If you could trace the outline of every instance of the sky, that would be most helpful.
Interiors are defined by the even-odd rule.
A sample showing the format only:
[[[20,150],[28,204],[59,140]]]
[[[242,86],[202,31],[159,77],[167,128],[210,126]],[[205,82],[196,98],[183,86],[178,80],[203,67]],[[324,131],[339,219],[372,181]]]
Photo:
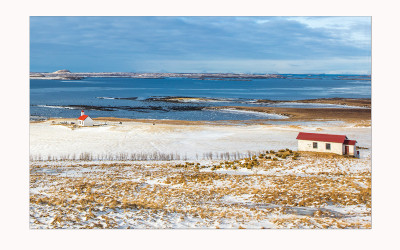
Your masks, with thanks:
[[[61,69],[67,69],[73,72],[169,72],[192,73],[265,73],[296,74],[315,73],[338,74],[371,74],[371,17],[365,17],[199,17],[81,17],[77,16],[65,17],[45,17],[31,16],[30,21],[30,72],[51,72]]]

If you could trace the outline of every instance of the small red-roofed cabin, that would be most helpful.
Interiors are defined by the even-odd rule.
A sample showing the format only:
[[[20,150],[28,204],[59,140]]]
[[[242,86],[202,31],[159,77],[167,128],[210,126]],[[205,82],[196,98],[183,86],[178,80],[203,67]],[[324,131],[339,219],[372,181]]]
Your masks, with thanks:
[[[78,119],[78,125],[83,126],[93,126],[94,124],[93,120],[87,115],[85,115],[83,110],[81,111],[81,115]]]
[[[356,149],[357,141],[348,139],[347,136],[343,135],[324,134],[316,133],[310,133],[300,132],[297,137],[298,143],[298,150],[302,151],[325,152],[338,154],[341,155],[349,155],[357,157],[360,155]]]

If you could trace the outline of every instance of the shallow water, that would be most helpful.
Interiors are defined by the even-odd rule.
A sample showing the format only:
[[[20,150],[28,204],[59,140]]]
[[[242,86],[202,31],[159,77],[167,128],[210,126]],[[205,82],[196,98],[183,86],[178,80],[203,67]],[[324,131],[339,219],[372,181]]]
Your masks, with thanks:
[[[79,81],[49,80],[30,80],[30,86],[31,116],[72,118],[80,116],[80,110],[83,105],[86,113],[92,117],[120,117],[139,119],[210,120],[208,121],[224,120],[276,119],[277,117],[255,112],[237,112],[222,110],[211,110],[206,108],[217,106],[262,106],[285,107],[313,107],[326,108],[333,107],[350,108],[337,105],[291,103],[265,104],[254,103],[259,99],[284,100],[297,100],[315,98],[341,97],[346,98],[371,98],[371,81],[339,80],[337,75],[315,75],[309,77],[310,79],[259,79],[248,81],[220,80],[216,81],[208,81],[196,79],[180,78],[153,79],[115,78],[89,78]],[[167,96],[212,98],[215,100],[205,102],[199,101],[180,103],[174,103],[157,100],[147,100],[150,98]]]

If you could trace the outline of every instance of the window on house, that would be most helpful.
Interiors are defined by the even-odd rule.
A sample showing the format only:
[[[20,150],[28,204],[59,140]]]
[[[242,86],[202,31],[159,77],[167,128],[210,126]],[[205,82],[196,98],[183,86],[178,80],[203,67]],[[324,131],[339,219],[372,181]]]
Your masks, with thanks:
[[[326,143],[326,150],[331,150],[331,144],[330,143]]]
[[[318,143],[317,142],[313,142],[313,148],[316,148],[314,149],[318,148]]]

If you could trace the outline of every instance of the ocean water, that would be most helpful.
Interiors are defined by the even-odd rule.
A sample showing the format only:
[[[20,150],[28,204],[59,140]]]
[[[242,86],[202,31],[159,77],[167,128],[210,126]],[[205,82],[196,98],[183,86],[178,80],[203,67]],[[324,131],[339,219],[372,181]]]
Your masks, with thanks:
[[[332,105],[290,103],[291,100],[338,97],[349,98],[371,98],[371,81],[361,80],[342,80],[336,75],[315,75],[307,77],[309,79],[295,79],[303,76],[299,75],[290,79],[259,79],[248,81],[222,80],[205,80],[182,78],[150,79],[118,78],[88,78],[77,81],[53,80],[30,80],[30,111],[31,117],[55,117],[72,118],[79,117],[81,108],[84,108],[86,113],[92,117],[113,117],[143,119],[207,120],[211,121],[223,120],[275,119],[279,117],[253,112],[239,112],[228,109],[220,110],[212,110],[211,107],[220,106],[263,106],[298,107],[336,107],[347,108],[342,106]],[[154,98],[171,96],[207,98],[212,98],[214,101],[177,103],[155,100]],[[278,104],[266,104],[254,103],[259,99],[283,100],[290,101]]]

